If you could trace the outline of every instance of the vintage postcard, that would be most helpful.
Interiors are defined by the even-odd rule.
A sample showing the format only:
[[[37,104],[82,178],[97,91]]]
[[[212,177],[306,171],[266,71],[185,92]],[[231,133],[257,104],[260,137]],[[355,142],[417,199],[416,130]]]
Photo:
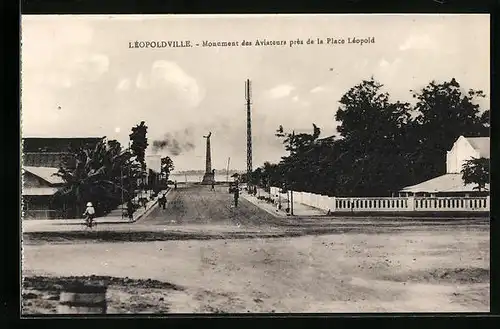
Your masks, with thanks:
[[[43,314],[302,313],[399,312],[487,312],[490,308],[489,192],[490,152],[490,15],[458,15],[44,15],[22,16],[21,112],[23,145],[22,172],[22,315]]]

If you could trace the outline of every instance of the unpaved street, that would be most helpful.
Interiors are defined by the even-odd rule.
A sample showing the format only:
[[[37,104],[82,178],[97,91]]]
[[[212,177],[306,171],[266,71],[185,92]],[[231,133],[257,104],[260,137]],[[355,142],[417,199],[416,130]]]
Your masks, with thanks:
[[[166,209],[157,208],[146,218],[142,220],[142,224],[167,225],[179,224],[184,225],[207,225],[214,224],[256,226],[269,225],[274,223],[274,216],[254,206],[254,205],[240,197],[238,207],[234,207],[232,194],[228,193],[228,186],[217,186],[212,191],[210,186],[189,186],[191,187],[174,190],[170,192]]]
[[[489,311],[489,223],[485,220],[458,220],[451,222],[428,222],[382,218],[362,219],[330,219],[276,218],[242,198],[238,208],[231,208],[231,196],[223,186],[214,191],[207,187],[192,187],[171,192],[167,209],[156,209],[146,218],[134,224],[103,224],[94,232],[85,232],[75,225],[71,228],[27,230],[25,236],[23,273],[26,277],[24,305],[26,313],[55,313],[57,290],[67,277],[98,275],[109,284],[109,313],[222,312],[315,312],[402,311]]]

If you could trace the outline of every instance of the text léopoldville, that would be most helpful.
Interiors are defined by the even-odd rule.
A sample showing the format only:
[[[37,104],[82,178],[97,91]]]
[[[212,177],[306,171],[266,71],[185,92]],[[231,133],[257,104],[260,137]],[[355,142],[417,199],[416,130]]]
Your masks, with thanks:
[[[341,38],[329,37],[327,38],[317,38],[281,40],[256,39],[252,41],[251,40],[225,41],[210,41],[206,40],[195,43],[190,40],[172,40],[168,41],[164,40],[148,41],[129,41],[128,46],[131,48],[137,48],[141,49],[148,48],[179,48],[202,47],[261,47],[265,46],[290,47],[295,47],[307,45],[323,45],[327,46],[346,45],[358,45],[360,46],[375,43],[375,37],[355,37]]]

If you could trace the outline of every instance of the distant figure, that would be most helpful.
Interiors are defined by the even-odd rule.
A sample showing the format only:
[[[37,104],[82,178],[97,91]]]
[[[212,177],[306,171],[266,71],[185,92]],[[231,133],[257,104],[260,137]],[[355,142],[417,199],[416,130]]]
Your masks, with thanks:
[[[166,205],[167,201],[166,199],[166,195],[165,193],[161,196],[160,201],[160,206],[164,209],[166,209]]]
[[[236,188],[234,192],[234,199],[235,207],[239,206],[238,205],[239,193],[239,188]]]
[[[215,190],[214,187],[214,183],[212,180],[211,186],[211,190],[215,191],[213,190]]]
[[[93,225],[93,220],[95,216],[95,210],[91,202],[88,202],[86,205],[86,209],[83,215],[84,217],[85,215],[86,225],[91,228]]]
[[[133,204],[131,200],[130,199],[127,203],[127,214],[130,221],[134,220],[133,219],[133,215],[134,209]]]
[[[177,181],[175,181],[174,184],[174,190],[177,190]]]

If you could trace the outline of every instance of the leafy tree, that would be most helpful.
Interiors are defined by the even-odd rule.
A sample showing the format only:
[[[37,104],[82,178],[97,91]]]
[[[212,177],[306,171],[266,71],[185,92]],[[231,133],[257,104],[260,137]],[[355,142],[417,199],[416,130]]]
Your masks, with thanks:
[[[283,126],[280,126],[276,132],[276,136],[282,140],[286,150],[291,153],[287,156],[282,157],[279,173],[281,176],[279,180],[280,186],[289,189],[293,189],[297,190],[306,188],[304,182],[309,181],[302,176],[309,174],[310,167],[312,169],[314,158],[310,158],[315,153],[310,153],[311,149],[320,135],[320,129],[313,123],[313,130],[311,134],[303,133],[295,134],[295,132],[285,132]]]
[[[411,181],[408,168],[405,164],[407,137],[406,125],[411,121],[411,109],[409,103],[391,102],[388,94],[381,91],[383,85],[372,78],[363,81],[349,90],[341,97],[340,106],[335,117],[340,123],[337,129],[343,139],[336,142],[339,159],[330,159],[336,162],[337,192],[343,195],[385,195],[390,191],[404,186]]]
[[[417,177],[420,182],[445,173],[446,168],[444,159],[446,151],[450,149],[457,138],[461,135],[472,137],[489,135],[489,111],[482,113],[477,102],[478,98],[484,98],[485,94],[479,90],[471,90],[465,91],[453,77],[449,82],[438,83],[433,81],[418,92],[413,91],[413,97],[417,99],[415,110],[416,117],[409,130],[412,140],[411,145],[414,149],[414,155],[410,161],[412,165],[417,171]]]
[[[483,158],[473,158],[473,159],[465,161],[461,172],[464,185],[470,184],[474,184],[478,185],[473,188],[481,191],[485,189],[486,184],[489,184],[490,168],[490,163],[489,159]]]
[[[139,124],[131,128],[132,132],[129,136],[131,141],[131,148],[133,155],[135,155],[137,160],[141,165],[144,171],[146,167],[145,160],[145,151],[148,147],[147,132],[148,127],[146,126],[144,121],[141,121]]]
[[[64,185],[54,196],[57,202],[62,202],[74,207],[69,211],[72,211],[74,216],[80,216],[86,202],[92,202],[97,208],[96,210],[101,213],[105,213],[120,204],[122,192],[127,197],[131,197],[130,192],[131,182],[134,182],[138,169],[130,160],[132,155],[127,151],[121,151],[118,142],[114,141],[105,142],[104,138],[93,148],[80,148],[73,150],[72,156],[65,159],[58,171],[55,175],[60,177],[64,180]]]
[[[265,162],[261,168],[261,182],[262,186],[268,188],[271,186],[281,186],[281,184],[282,176],[280,172],[280,168],[278,164],[273,164],[269,162]]]
[[[399,132],[399,129],[409,121],[411,116],[409,112],[409,104],[400,102],[392,103],[389,100],[389,94],[380,92],[383,85],[376,81],[372,78],[368,80],[364,80],[359,84],[350,89],[347,93],[343,95],[339,101],[341,105],[335,115],[336,120],[341,123],[337,129],[341,136],[359,144],[370,143],[377,143],[381,141],[394,139]]]
[[[272,170],[272,164],[267,164],[262,171],[263,178],[268,184],[317,193],[341,196],[381,196],[437,176],[444,173],[445,165],[445,155],[458,136],[486,136],[489,132],[489,110],[482,112],[477,104],[477,99],[485,95],[480,91],[463,91],[455,79],[439,84],[434,81],[418,92],[412,92],[418,103],[413,107],[407,103],[391,101],[388,93],[381,92],[383,85],[371,78],[349,89],[340,99],[340,106],[334,118],[339,122],[338,130],[340,138],[332,137],[319,140],[320,130],[314,123],[312,134],[298,134],[287,132],[281,125],[276,132],[276,136],[282,140],[285,150],[289,152]],[[279,178],[271,180],[270,171],[279,173]]]
[[[263,170],[261,167],[257,167],[252,173],[251,184],[254,185],[261,187],[263,186]]]
[[[167,180],[168,180],[170,174],[174,169],[174,165],[172,159],[168,156],[164,156],[166,157],[161,158],[161,173],[164,179]]]

